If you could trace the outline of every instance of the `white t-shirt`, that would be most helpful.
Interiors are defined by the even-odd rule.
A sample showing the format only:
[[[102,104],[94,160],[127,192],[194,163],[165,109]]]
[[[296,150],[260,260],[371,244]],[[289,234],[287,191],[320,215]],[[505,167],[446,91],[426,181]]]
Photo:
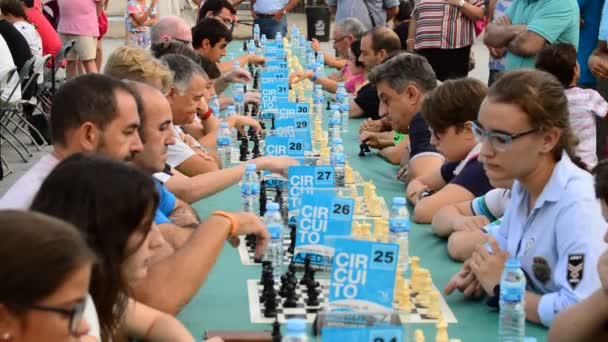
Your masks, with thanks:
[[[501,219],[506,209],[511,196],[511,192],[510,189],[505,189],[497,188],[491,190],[484,195],[476,198],[471,202],[471,208],[475,216],[486,216],[490,222]]]
[[[87,335],[96,339],[101,342],[100,331],[100,326],[96,309],[95,303],[94,303],[90,294],[87,294],[85,308],[83,315],[83,317],[89,325],[89,331]]]
[[[183,133],[180,127],[174,125],[175,136],[176,140],[175,144],[168,146],[168,153],[167,164],[174,168],[189,158],[196,154],[181,138],[179,134]]]
[[[2,92],[0,98],[4,102],[15,102],[21,99],[21,88],[19,82],[19,75],[16,71],[8,82],[0,84]],[[3,82],[6,74],[11,70],[17,68],[14,62],[8,46],[4,38],[0,35],[0,82]],[[8,98],[11,93],[16,86],[16,90],[10,100]]]
[[[36,57],[42,57],[42,42],[39,33],[33,25],[26,21],[19,21],[12,24],[21,34],[27,42],[30,48],[32,55]]]
[[[56,157],[51,154],[46,154],[35,164],[20,178],[17,180],[3,196],[0,200],[0,209],[28,209],[43,182],[51,171],[56,167],[59,161]]]

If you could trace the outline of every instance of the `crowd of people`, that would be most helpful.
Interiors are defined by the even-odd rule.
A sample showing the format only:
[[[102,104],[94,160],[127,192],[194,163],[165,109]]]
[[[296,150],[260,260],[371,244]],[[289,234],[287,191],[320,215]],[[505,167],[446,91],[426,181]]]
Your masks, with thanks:
[[[549,341],[599,341],[608,336],[608,230],[608,169],[601,126],[608,109],[600,85],[608,76],[608,11],[602,1],[532,0],[333,0],[328,3],[337,18],[332,30],[336,55],[325,52],[315,39],[311,46],[335,72],[326,75],[309,69],[290,74],[292,84],[307,79],[333,94],[342,82],[350,96],[350,118],[361,118],[358,139],[400,169],[396,175],[413,210],[411,219],[445,240],[448,256],[464,264],[444,288],[446,296],[458,290],[466,297],[487,297],[489,306],[497,307],[500,278],[507,257],[518,258],[527,277],[526,320],[549,328]],[[56,0],[57,16],[48,15],[39,1],[0,0],[0,76],[7,64],[18,69],[30,58],[56,54],[63,44],[75,42],[66,62],[67,81],[55,92],[49,118],[52,151],[35,163],[0,199],[0,279],[0,341],[64,340],[121,341],[131,337],[154,341],[195,341],[185,327],[174,316],[190,301],[203,284],[227,241],[235,247],[241,235],[256,235],[256,254],[260,257],[270,236],[261,220],[253,213],[218,211],[202,218],[191,205],[238,183],[245,171],[245,165],[222,165],[217,153],[217,136],[221,121],[237,129],[263,129],[254,118],[236,113],[221,120],[210,104],[217,95],[221,110],[235,102],[226,92],[230,84],[250,82],[252,75],[241,66],[266,64],[263,55],[247,54],[226,60],[239,1],[221,0],[192,1],[128,0],[125,13],[126,45],[113,50],[102,67],[100,57],[106,0]],[[264,34],[287,33],[287,13],[296,7],[298,0],[252,0],[252,14]],[[487,83],[467,76],[475,61],[471,48],[480,34],[491,55]],[[263,156],[250,161],[259,170],[283,174],[298,161],[288,157]],[[260,103],[259,93],[247,93],[245,103]]]

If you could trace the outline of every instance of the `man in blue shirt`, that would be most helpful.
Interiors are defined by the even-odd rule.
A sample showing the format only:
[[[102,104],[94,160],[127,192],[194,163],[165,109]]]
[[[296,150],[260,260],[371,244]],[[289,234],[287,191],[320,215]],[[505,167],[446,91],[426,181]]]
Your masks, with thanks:
[[[260,28],[260,34],[265,34],[268,39],[275,39],[276,33],[280,32],[284,38],[287,33],[287,18],[286,14],[289,12],[298,4],[299,0],[251,0],[251,10],[254,20],[254,24],[258,24]]]
[[[581,21],[580,24],[579,45],[577,57],[580,68],[580,73],[579,86],[587,88],[594,88],[596,83],[596,79],[589,68],[588,64],[588,60],[591,54],[597,45],[599,30],[604,0],[578,0]]]

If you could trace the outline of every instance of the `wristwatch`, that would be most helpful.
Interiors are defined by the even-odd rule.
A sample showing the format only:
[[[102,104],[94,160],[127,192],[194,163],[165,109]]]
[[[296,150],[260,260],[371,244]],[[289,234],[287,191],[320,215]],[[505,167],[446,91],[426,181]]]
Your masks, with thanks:
[[[465,0],[460,0],[458,4],[458,7],[461,8],[464,6],[465,2]]]

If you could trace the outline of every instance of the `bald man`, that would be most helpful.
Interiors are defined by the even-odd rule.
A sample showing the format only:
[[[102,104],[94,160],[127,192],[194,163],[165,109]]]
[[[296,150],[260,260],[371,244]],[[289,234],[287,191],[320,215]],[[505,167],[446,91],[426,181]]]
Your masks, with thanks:
[[[190,26],[181,18],[177,16],[166,16],[159,19],[156,24],[151,27],[151,38],[152,44],[162,42],[172,41],[173,40],[181,42],[188,45],[192,45],[192,32]]]

